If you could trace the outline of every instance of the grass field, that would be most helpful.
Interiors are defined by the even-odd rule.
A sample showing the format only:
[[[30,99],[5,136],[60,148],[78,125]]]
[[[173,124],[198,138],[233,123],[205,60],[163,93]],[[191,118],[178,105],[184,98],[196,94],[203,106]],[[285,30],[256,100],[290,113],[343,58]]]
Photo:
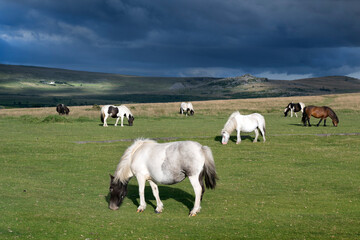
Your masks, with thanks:
[[[1,198],[0,239],[360,239],[360,159],[359,155],[360,135],[341,135],[345,133],[360,133],[360,94],[354,94],[308,97],[194,102],[195,116],[187,117],[177,114],[180,103],[146,104],[128,104],[135,116],[134,126],[114,127],[114,120],[110,119],[108,128],[101,127],[98,110],[92,110],[92,106],[70,107],[70,115],[66,117],[55,116],[55,108],[0,109],[0,128]],[[216,190],[206,190],[202,203],[202,211],[195,217],[188,217],[189,210],[193,207],[194,196],[192,187],[187,179],[179,184],[159,187],[160,196],[164,204],[164,213],[154,214],[155,202],[148,184],[146,190],[147,210],[142,213],[135,213],[139,202],[137,183],[135,178],[130,181],[128,196],[118,211],[108,210],[109,173],[114,172],[121,156],[130,143],[121,139],[134,139],[139,137],[160,138],[159,142],[166,142],[166,138],[175,137],[179,140],[194,140],[212,148],[219,179]],[[235,145],[235,132],[227,145],[221,146],[219,134],[230,113],[238,109],[243,113],[260,112],[266,118],[267,142],[252,143],[253,133],[244,133],[241,145]],[[339,127],[333,127],[329,119],[327,127],[303,127],[300,123],[300,118],[283,118],[282,110],[290,100],[332,107],[340,119]],[[324,137],[316,134],[331,134]],[[313,118],[312,124],[318,123]]]

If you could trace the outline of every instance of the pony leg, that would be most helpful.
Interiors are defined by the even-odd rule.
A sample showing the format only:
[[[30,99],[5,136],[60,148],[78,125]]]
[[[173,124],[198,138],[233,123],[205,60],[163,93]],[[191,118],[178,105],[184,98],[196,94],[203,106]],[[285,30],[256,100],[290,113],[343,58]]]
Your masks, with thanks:
[[[259,128],[259,129],[263,138],[263,142],[267,141],[266,140],[265,135],[264,127],[263,127]]]
[[[326,126],[326,117],[324,120],[324,126]]]
[[[236,144],[242,143],[241,142],[240,130],[237,130],[237,140]],[[230,137],[229,138],[230,140]]]
[[[109,126],[107,124],[107,121],[108,115],[105,114],[104,122],[103,126],[105,127]]]
[[[149,180],[148,182],[149,182],[152,189],[152,191],[157,203],[157,206],[155,210],[156,213],[161,213],[163,210],[163,204],[161,200],[160,200],[158,187],[153,181]]]
[[[317,125],[318,127],[323,119],[321,118]]]
[[[123,124],[124,116],[121,116],[121,127],[123,127]]]
[[[294,113],[297,119],[297,113],[295,111]]]
[[[255,139],[253,141],[254,143],[257,142],[258,136],[259,136],[259,132],[258,129],[256,129],[254,130],[255,134]]]
[[[200,183],[199,182],[199,176],[197,175],[193,175],[195,176],[190,176],[189,179],[194,189],[195,195],[195,201],[193,209],[190,211],[189,216],[196,216],[197,213],[200,212],[201,207],[200,205],[202,192],[202,188]]]
[[[140,204],[140,205],[137,210],[137,212],[143,212],[145,210],[146,206],[146,204],[144,195],[145,187],[145,181],[144,177],[140,176],[136,176],[137,178],[138,183],[139,187]]]
[[[291,117],[293,117],[293,109],[291,109]]]
[[[115,125],[116,127],[120,118],[118,117],[116,120],[114,127]]]

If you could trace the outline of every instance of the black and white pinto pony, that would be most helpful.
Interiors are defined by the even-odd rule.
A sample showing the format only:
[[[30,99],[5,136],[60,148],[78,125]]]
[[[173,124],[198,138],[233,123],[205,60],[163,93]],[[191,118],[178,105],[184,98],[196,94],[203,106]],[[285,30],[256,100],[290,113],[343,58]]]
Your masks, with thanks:
[[[264,117],[260,114],[259,113],[255,113],[248,115],[241,115],[239,111],[235,111],[237,112],[232,113],[221,131],[222,139],[222,144],[227,144],[228,141],[232,132],[236,129],[237,133],[237,139],[236,144],[242,143],[241,142],[241,138],[240,133],[241,131],[246,132],[250,132],[255,131],[255,139],[252,141],[256,143],[259,135],[259,129],[260,131],[264,142],[266,141],[265,134],[265,121]]]
[[[134,117],[130,110],[125,106],[124,105],[116,106],[110,105],[106,105],[101,108],[101,121],[103,122],[103,126],[106,127],[108,126],[107,121],[108,117],[117,118],[114,126],[117,126],[119,119],[121,119],[121,127],[123,127],[123,120],[125,116],[128,120],[129,127],[133,125]]]
[[[195,201],[193,209],[190,211],[189,216],[195,216],[200,210],[200,205],[205,189],[203,181],[205,177],[205,184],[207,188],[215,189],[217,177],[213,156],[210,148],[193,141],[184,141],[165,143],[158,143],[155,141],[147,139],[138,139],[126,150],[117,166],[114,176],[110,175],[111,179],[110,184],[110,197],[109,208],[113,210],[117,210],[122,202],[127,193],[127,184],[134,175],[137,179],[139,188],[140,202],[137,212],[142,212],[146,209],[146,204],[144,195],[145,183],[149,181],[157,205],[155,212],[160,214],[163,210],[163,204],[159,197],[159,192],[157,184],[164,184],[169,185],[178,183],[188,177],[193,187],[195,194]]]
[[[180,106],[180,114],[183,114],[185,111],[185,115],[188,115],[190,111],[190,115],[194,115],[194,110],[193,106],[191,102],[182,102]]]
[[[58,104],[56,108],[56,110],[59,114],[60,115],[64,115],[64,114],[68,115],[70,111],[68,107],[66,105],[62,104]]]
[[[284,110],[284,116],[287,117],[289,111],[291,111],[291,117],[293,117],[293,113],[295,113],[296,118],[297,116],[297,112],[300,112],[301,110],[302,114],[305,107],[305,104],[301,102],[297,103],[290,102]]]

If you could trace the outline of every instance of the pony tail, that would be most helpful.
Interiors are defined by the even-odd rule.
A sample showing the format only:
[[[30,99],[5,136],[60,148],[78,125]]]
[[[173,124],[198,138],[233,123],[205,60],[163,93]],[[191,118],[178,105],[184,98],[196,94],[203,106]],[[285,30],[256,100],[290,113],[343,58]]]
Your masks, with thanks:
[[[205,156],[205,163],[203,168],[203,172],[204,172],[206,188],[209,188],[214,189],[216,185],[216,180],[218,180],[215,167],[214,159],[210,148],[206,146],[202,146],[202,150]]]
[[[104,123],[104,116],[102,112],[101,113],[100,118],[102,123]]]
[[[307,108],[306,106],[303,110],[302,119],[303,124],[306,124],[307,113],[306,112]]]

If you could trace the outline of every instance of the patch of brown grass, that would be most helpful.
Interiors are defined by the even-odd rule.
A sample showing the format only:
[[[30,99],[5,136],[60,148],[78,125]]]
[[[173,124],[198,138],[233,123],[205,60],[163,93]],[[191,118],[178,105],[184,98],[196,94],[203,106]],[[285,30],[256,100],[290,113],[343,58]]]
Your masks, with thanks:
[[[326,105],[332,108],[336,111],[337,109],[360,110],[360,93],[356,93],[352,94],[342,94],[315,96],[304,96],[288,97],[266,98],[243,99],[223,100],[201,101],[192,101],[195,110],[195,114],[208,115],[219,115],[224,114],[228,115],[237,110],[245,114],[253,112],[265,113],[276,112],[280,112],[281,113],[289,102],[303,102],[307,105]],[[125,104],[131,110],[135,117],[140,116],[152,117],[161,116],[175,116],[179,114],[180,102],[173,102],[169,103],[151,103]],[[15,116],[30,115],[36,117],[45,117],[45,116],[57,114],[55,107],[48,107],[44,108],[31,108],[9,109],[0,109],[0,116]],[[92,106],[69,106],[71,113],[70,111],[69,117],[74,118],[82,117],[95,118],[100,118],[100,110],[94,110]]]

